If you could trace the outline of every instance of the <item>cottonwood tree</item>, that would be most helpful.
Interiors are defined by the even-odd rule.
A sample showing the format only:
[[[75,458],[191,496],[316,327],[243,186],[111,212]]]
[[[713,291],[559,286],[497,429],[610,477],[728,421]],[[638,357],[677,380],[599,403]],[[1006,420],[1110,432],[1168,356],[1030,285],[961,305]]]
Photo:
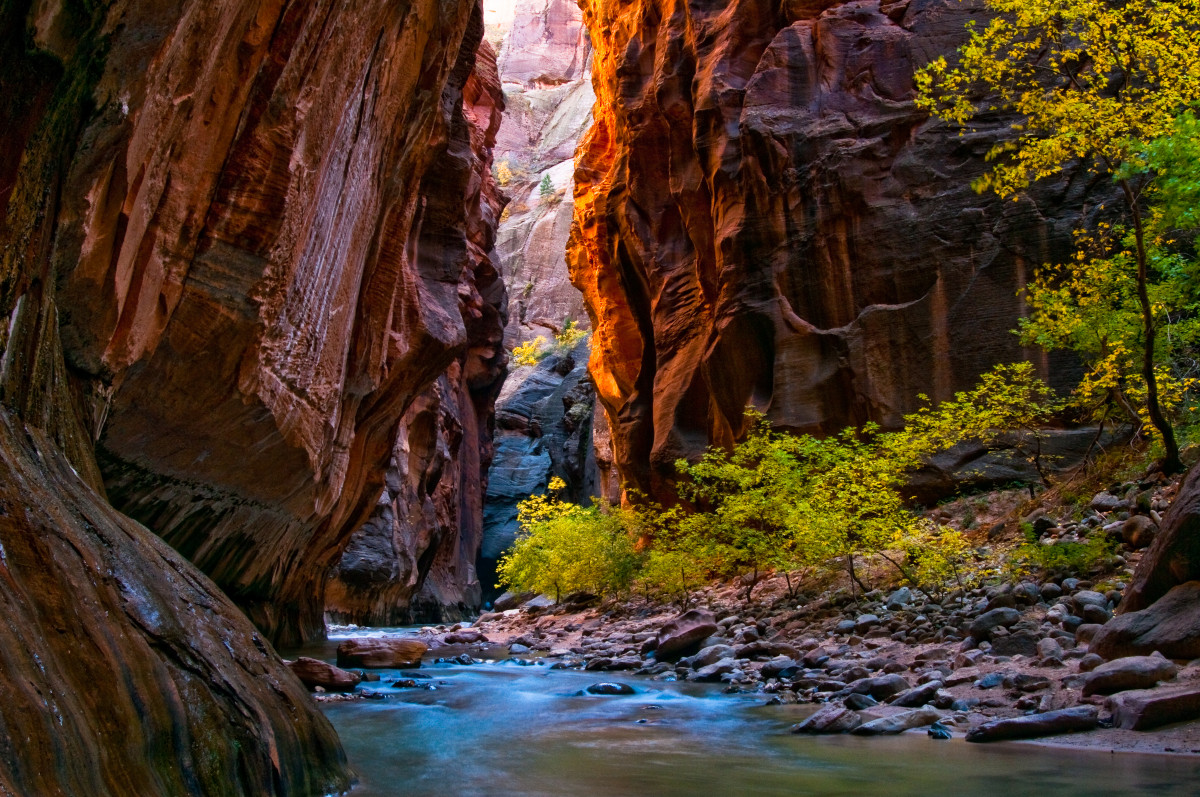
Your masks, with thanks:
[[[986,0],[995,17],[960,49],[956,66],[939,57],[917,75],[918,105],[947,121],[965,126],[982,113],[1004,110],[1018,114],[1012,137],[997,144],[988,155],[996,165],[976,183],[976,189],[1014,198],[1033,182],[1059,173],[1069,164],[1080,163],[1100,174],[1111,176],[1119,187],[1128,226],[1129,257],[1108,263],[1110,267],[1128,269],[1140,322],[1137,374],[1142,383],[1144,411],[1163,443],[1162,469],[1169,473],[1181,470],[1178,442],[1163,409],[1156,360],[1158,334],[1165,321],[1163,308],[1156,308],[1151,298],[1152,262],[1145,212],[1146,195],[1160,175],[1138,158],[1150,142],[1171,134],[1179,113],[1200,100],[1200,0]]]

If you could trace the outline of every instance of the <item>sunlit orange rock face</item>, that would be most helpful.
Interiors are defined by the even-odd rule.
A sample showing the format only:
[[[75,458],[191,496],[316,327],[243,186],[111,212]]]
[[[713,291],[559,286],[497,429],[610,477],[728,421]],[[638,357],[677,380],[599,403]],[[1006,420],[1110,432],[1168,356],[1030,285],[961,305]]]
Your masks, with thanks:
[[[595,124],[577,153],[575,223],[569,256],[573,282],[583,291],[595,329],[591,369],[612,428],[612,444],[625,484],[654,495],[669,496],[676,457],[694,455],[710,443],[728,444],[742,429],[743,407],[753,403],[781,428],[823,433],[868,420],[891,424],[916,407],[919,393],[943,399],[995,363],[1030,357],[1011,333],[1023,309],[1017,294],[1035,264],[1065,255],[1091,185],[1066,179],[1038,187],[1027,200],[1005,202],[973,192],[969,183],[986,169],[984,155],[1013,120],[992,116],[964,135],[930,120],[913,106],[913,71],[936,55],[949,54],[965,39],[964,23],[979,16],[979,6],[950,0],[767,3],[755,0],[683,5],[654,0],[613,3],[583,0],[585,19],[595,46]],[[1052,378],[1059,373],[1054,363],[1040,362]]]
[[[365,2],[111,2],[87,13],[49,0],[5,12],[6,44],[28,37],[41,51],[9,53],[2,94],[17,103],[16,137],[5,141],[0,183],[7,191],[4,311],[14,317],[6,342],[5,402],[51,434],[94,483],[93,440],[112,504],[154,530],[208,573],[276,643],[294,642],[322,634],[322,583],[350,533],[367,519],[379,495],[402,415],[452,366],[469,382],[494,366],[499,323],[493,273],[480,259],[490,221],[478,209],[482,183],[462,102],[483,28],[476,4]],[[42,114],[28,125],[25,110]]]

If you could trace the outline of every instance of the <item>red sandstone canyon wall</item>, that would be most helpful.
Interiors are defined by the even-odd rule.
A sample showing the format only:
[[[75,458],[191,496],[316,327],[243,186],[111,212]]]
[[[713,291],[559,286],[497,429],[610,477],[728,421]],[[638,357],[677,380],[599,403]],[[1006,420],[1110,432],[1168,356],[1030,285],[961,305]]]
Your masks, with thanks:
[[[497,223],[505,201],[491,172],[492,154],[504,106],[494,49],[486,41],[480,44],[474,68],[464,88],[464,108],[470,148],[461,152],[468,177],[460,205],[465,209],[469,274],[458,294],[469,344],[444,373],[412,403],[401,420],[386,473],[383,492],[370,518],[353,534],[339,560],[326,594],[326,610],[335,622],[388,626],[407,623],[465,619],[479,611],[482,596],[475,563],[483,538],[483,506],[491,461],[495,401],[505,377],[504,328],[507,298],[494,253]],[[455,164],[448,159],[433,171],[442,185]],[[447,203],[448,233],[453,231],[454,203]]]
[[[463,466],[463,483],[484,470],[490,395],[502,369],[503,287],[487,259],[498,203],[475,143],[489,119],[487,90],[470,85],[483,23],[476,3],[185,0],[78,3],[20,0],[0,8],[0,314],[0,602],[10,620],[0,642],[0,726],[22,729],[0,746],[0,791],[45,794],[321,794],[344,789],[350,780],[336,736],[270,646],[321,636],[324,580],[352,532],[370,516],[402,429],[441,382],[469,400],[457,422],[479,447]]]
[[[983,156],[1013,120],[992,116],[964,136],[926,118],[913,104],[913,71],[936,55],[951,53],[965,38],[964,23],[979,16],[980,5],[949,0],[685,3],[643,0],[620,4],[583,0],[584,18],[594,45],[595,123],[578,151],[570,263],[573,283],[583,292],[595,331],[590,368],[612,429],[612,446],[625,483],[653,495],[670,495],[675,460],[739,435],[743,407],[754,404],[782,429],[827,432],[870,419],[890,425],[916,406],[917,393],[944,399],[994,363],[1038,356],[1020,349],[1011,331],[1023,309],[1017,294],[1034,265],[1065,254],[1093,186],[1069,175],[1014,203],[975,194],[969,184],[987,167]],[[1053,380],[1062,364],[1038,360]]]
[[[114,505],[160,534],[215,580],[275,642],[295,642],[322,634],[323,581],[350,533],[367,519],[379,494],[402,414],[473,345],[469,328],[484,305],[466,238],[472,148],[462,99],[482,33],[481,12],[471,4],[180,2],[168,4],[112,3],[84,36],[97,40],[87,63],[78,63],[80,102],[90,105],[40,165],[22,164],[8,222],[14,236],[33,235],[26,257],[52,280],[57,322],[43,331],[61,339],[62,375],[27,360],[28,379],[10,372],[14,403],[60,380],[74,399],[82,437],[97,440],[105,486]],[[49,59],[76,46],[70,9],[38,2],[28,24]]]

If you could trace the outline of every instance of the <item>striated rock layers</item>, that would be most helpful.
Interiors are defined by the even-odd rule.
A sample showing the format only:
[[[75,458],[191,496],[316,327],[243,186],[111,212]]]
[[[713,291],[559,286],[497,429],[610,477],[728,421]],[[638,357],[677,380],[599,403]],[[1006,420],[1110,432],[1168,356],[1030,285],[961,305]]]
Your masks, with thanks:
[[[582,23],[582,12],[572,0],[521,0],[514,5],[511,19],[496,25],[492,31],[501,41],[499,65],[507,104],[495,147],[496,172],[513,198],[503,217],[497,235],[496,256],[502,267],[511,305],[504,339],[510,348],[542,337],[546,356],[538,365],[513,366],[497,403],[496,455],[488,478],[484,524],[485,531],[479,566],[486,597],[491,598],[496,559],[510,545],[517,530],[517,502],[544,488],[553,475],[567,482],[566,498],[585,502],[600,491],[592,445],[595,396],[587,370],[588,349],[585,341],[571,349],[553,344],[569,321],[587,329],[587,318],[581,294],[570,282],[565,256],[574,210],[568,198],[572,185],[574,149],[591,122],[591,44]]]
[[[513,196],[497,235],[497,258],[501,262],[512,305],[505,337],[511,347],[540,335],[547,338],[560,332],[566,321],[587,324],[581,293],[570,284],[565,257],[574,211],[569,197],[574,169],[573,156],[579,140],[591,124],[591,107],[594,101],[590,69],[592,47],[582,23],[582,12],[572,0],[521,0],[515,4],[513,20],[504,35],[498,63],[507,105],[496,143],[495,160],[507,193]],[[543,190],[543,179],[549,178],[549,190]]]
[[[0,185],[13,186],[6,223],[6,272],[25,275],[6,282],[5,304],[18,310],[6,349],[5,401],[44,429],[49,421],[65,450],[80,462],[96,439],[105,487],[114,505],[155,531],[209,574],[276,643],[292,643],[322,635],[323,583],[347,538],[374,510],[396,439],[397,421],[444,374],[476,391],[498,373],[501,300],[492,269],[473,253],[491,243],[467,232],[491,227],[495,207],[470,206],[486,171],[472,150],[462,98],[483,32],[480,8],[469,2],[257,3],[129,0],[95,5],[90,17],[71,4],[35,2],[29,14],[5,10],[17,43],[26,29],[39,51],[12,56],[41,83],[7,72],[4,97],[17,97],[43,121],[6,142]]]
[[[434,398],[455,409],[464,440],[482,440],[500,368],[503,289],[485,255],[498,203],[472,141],[469,117],[489,104],[482,89],[469,113],[463,109],[483,25],[474,3],[185,0],[78,3],[20,0],[0,8],[0,314],[0,594],[8,620],[0,639],[0,792],[25,794],[325,794],[348,787],[344,758],[332,731],[270,646],[322,635],[323,581],[347,539],[375,508],[403,416],[408,441],[430,429],[419,416]],[[466,484],[483,472],[483,443],[458,476]],[[446,469],[432,458],[420,481],[431,492]],[[176,553],[112,505],[164,537]]]
[[[197,569],[146,529],[117,512],[88,486],[47,436],[0,407],[0,610],[5,618],[0,635],[0,793],[7,795],[312,795],[340,793],[349,786],[345,758],[332,727],[311,702],[306,690],[236,607]]]
[[[480,44],[474,70],[463,89],[466,118],[470,150],[450,151],[433,173],[444,187],[450,174],[467,178],[464,192],[469,270],[460,299],[469,344],[441,377],[413,402],[402,419],[385,476],[384,490],[370,519],[353,534],[327,588],[326,609],[333,622],[382,625],[459,620],[476,613],[481,605],[481,589],[475,563],[484,536],[483,503],[492,456],[493,406],[505,376],[504,334],[505,290],[492,255],[498,218],[505,202],[491,174],[492,151],[504,106],[494,51],[486,41]],[[454,204],[448,203],[447,219],[454,219]]]
[[[619,4],[583,0],[584,18],[594,41],[595,122],[579,149],[570,258],[572,280],[584,294],[595,329],[590,368],[612,429],[613,452],[626,484],[653,495],[670,496],[674,460],[738,435],[744,406],[753,403],[784,429],[825,432],[870,419],[890,425],[915,407],[917,393],[943,399],[996,362],[1032,357],[1010,333],[1023,309],[1017,294],[1035,264],[1065,256],[1090,191],[1108,190],[1071,177],[1043,185],[1019,203],[974,194],[969,183],[986,169],[984,154],[1012,122],[992,114],[964,136],[914,109],[913,70],[938,54],[952,53],[981,6],[949,0],[763,3],[756,0],[685,6],[648,0]],[[1062,379],[1060,364],[1042,361],[1046,374]]]

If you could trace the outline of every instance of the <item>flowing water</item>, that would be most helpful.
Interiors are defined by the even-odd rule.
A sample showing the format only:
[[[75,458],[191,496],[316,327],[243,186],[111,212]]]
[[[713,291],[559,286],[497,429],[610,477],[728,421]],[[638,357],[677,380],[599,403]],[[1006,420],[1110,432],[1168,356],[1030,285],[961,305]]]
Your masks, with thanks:
[[[570,795],[574,797],[641,795],[982,795],[1061,797],[1077,795],[1200,795],[1200,757],[1086,752],[1023,744],[969,745],[960,739],[939,742],[917,733],[882,738],[793,736],[786,729],[813,709],[801,706],[764,707],[764,695],[723,695],[719,686],[655,682],[623,674],[587,673],[493,661],[469,666],[426,663],[420,670],[382,671],[382,681],[363,686],[386,695],[384,699],[322,705],[337,730],[360,781],[352,797],[482,795]],[[631,684],[638,693],[630,696],[585,696],[578,693],[592,683],[616,680]],[[393,679],[418,677],[420,688],[394,689],[386,685]],[[336,637],[325,647],[305,651],[332,660]]]

